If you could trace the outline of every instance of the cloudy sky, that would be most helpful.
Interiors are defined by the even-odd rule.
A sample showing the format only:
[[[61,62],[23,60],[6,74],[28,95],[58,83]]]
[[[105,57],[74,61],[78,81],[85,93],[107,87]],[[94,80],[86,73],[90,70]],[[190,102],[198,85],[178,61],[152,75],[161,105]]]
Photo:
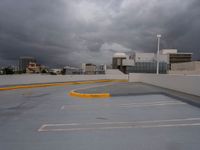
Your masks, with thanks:
[[[52,66],[78,65],[84,62],[90,62],[98,64],[105,63],[111,63],[111,58],[114,52],[120,51],[125,52],[131,51],[152,52],[156,52],[156,34],[159,33],[163,34],[161,48],[176,48],[180,51],[185,52],[194,52],[194,59],[200,59],[200,0],[0,0],[0,65],[13,64],[17,64],[18,56],[35,56],[40,63]]]

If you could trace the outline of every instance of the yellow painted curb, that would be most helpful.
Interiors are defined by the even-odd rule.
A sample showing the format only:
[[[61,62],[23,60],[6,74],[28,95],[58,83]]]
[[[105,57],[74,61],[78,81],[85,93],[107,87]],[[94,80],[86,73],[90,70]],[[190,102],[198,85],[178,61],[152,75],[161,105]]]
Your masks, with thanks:
[[[68,94],[71,96],[83,98],[108,98],[112,96],[108,93],[98,93],[92,94],[78,93],[74,91],[72,91]]]
[[[21,89],[38,88],[46,87],[57,86],[73,85],[80,84],[88,84],[97,83],[112,82],[127,82],[127,80],[94,80],[90,81],[79,81],[71,82],[55,83],[42,84],[26,85],[12,86],[4,87],[0,88],[0,91],[14,90]]]

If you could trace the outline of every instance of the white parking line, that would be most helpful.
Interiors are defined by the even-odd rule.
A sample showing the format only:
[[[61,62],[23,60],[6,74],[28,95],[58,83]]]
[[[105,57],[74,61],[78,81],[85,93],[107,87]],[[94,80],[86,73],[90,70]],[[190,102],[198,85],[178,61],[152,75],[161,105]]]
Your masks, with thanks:
[[[183,105],[187,104],[187,103],[176,101],[178,102],[174,101],[157,101],[155,102],[144,102],[140,103],[142,102],[130,103],[118,103],[106,102],[98,104],[92,105],[91,104],[91,108],[93,106],[108,107],[115,106],[127,108],[138,107],[145,107],[160,106],[175,105]],[[89,105],[62,105],[60,109],[61,111],[67,108],[80,108],[87,107],[88,109]]]
[[[70,131],[89,130],[94,130],[113,129],[134,128],[152,128],[171,127],[179,127],[196,126],[200,126],[200,118],[186,118],[184,119],[180,119],[162,120],[142,121],[128,122],[112,122],[94,123],[79,123],[61,124],[46,124],[41,126],[38,130],[38,132],[51,131]]]
[[[169,127],[183,127],[196,126],[200,126],[200,121],[199,123],[183,124],[174,124],[158,125],[143,125],[127,126],[120,126],[114,127],[116,126],[111,127],[113,126],[109,127],[95,127],[91,128],[93,127],[89,128],[85,127],[86,128],[64,128],[48,129],[41,129],[37,130],[40,132],[55,131],[78,131],[83,130],[81,131],[88,130],[99,130],[114,129],[120,129],[135,128],[154,128]]]
[[[65,109],[65,105],[63,105],[60,110],[61,110],[61,111]]]
[[[134,104],[119,106],[122,107],[128,108],[139,107],[145,107],[160,106],[175,105],[184,105],[187,103],[179,102],[172,102],[168,103],[156,103],[150,104],[152,103],[147,104],[149,103],[143,104]]]
[[[139,102],[129,103],[119,104],[123,106],[124,105],[132,105],[145,104],[143,105],[148,104],[146,105],[151,104],[156,104],[169,103],[182,103],[184,102],[177,101],[155,101],[151,102]],[[184,103],[184,104],[185,104],[186,103]]]

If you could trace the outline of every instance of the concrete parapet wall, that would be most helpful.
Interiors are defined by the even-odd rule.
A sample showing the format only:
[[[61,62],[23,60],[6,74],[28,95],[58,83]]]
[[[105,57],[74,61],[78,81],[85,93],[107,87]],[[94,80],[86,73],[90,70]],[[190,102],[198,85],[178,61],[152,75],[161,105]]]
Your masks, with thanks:
[[[73,81],[85,81],[92,80],[117,79],[127,79],[128,81],[128,75],[45,75],[35,74],[33,75],[4,75],[0,76],[0,86],[11,85],[16,85],[29,84],[46,83],[64,82]]]
[[[168,74],[175,74],[176,75],[181,74],[184,75],[182,74],[187,75],[200,75],[200,70],[196,70],[192,71],[190,70],[186,70],[188,71],[169,71]]]
[[[106,72],[106,74],[111,75],[117,75],[115,74],[119,75],[123,75],[125,74],[118,69],[107,69]]]
[[[106,79],[115,79],[119,80],[117,79],[122,80],[128,80],[129,76],[125,74],[120,75],[116,74],[117,75],[110,75],[109,74],[105,75],[106,77]]]
[[[191,62],[179,63],[175,63],[171,65],[171,70],[174,71],[200,71],[200,61],[195,61]]]
[[[162,75],[150,74],[130,74],[129,78],[129,82],[142,82],[158,86],[165,88],[166,88],[182,92],[198,96],[200,96],[200,76],[184,75],[166,75],[160,74]]]

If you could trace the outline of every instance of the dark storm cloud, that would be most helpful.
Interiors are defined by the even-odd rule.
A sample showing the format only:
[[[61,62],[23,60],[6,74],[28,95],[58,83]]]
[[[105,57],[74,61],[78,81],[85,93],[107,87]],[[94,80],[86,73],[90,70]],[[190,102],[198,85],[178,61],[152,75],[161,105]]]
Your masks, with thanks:
[[[77,65],[82,62],[105,63],[110,63],[113,53],[117,51],[122,51],[126,52],[132,50],[151,52],[156,50],[156,34],[161,32],[162,36],[162,48],[177,48],[181,51],[186,51],[194,52],[194,57],[199,59],[200,55],[199,51],[200,47],[199,37],[200,39],[200,4],[199,0],[167,0],[163,1],[157,0],[72,0],[13,0],[1,0],[0,5],[0,61],[1,65],[10,64],[14,64],[19,56],[34,56],[42,63],[52,66]]]

